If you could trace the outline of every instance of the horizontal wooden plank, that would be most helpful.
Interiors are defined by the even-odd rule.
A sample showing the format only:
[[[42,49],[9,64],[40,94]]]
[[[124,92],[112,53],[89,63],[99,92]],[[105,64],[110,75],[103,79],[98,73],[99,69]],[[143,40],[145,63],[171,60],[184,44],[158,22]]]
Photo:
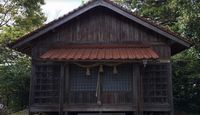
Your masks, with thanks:
[[[144,111],[161,111],[165,112],[166,111],[170,111],[170,105],[168,104],[145,104],[144,107]]]
[[[59,111],[59,105],[33,105],[35,106],[31,106],[30,109],[31,112],[55,112]]]
[[[107,112],[111,111],[109,112],[113,111],[117,112],[122,111],[135,111],[135,106],[115,106],[117,105],[113,106],[107,106],[109,105],[105,106],[91,105],[85,105],[79,106],[81,105],[77,106],[71,106],[67,105],[69,106],[64,106],[64,111],[75,112],[75,111],[78,112],[76,111],[82,112],[80,111],[88,112],[86,111],[90,112],[89,111],[93,112],[98,111],[96,112],[101,111]]]
[[[93,112],[97,111],[96,112],[100,111],[109,112],[118,112],[122,111],[121,112],[125,111],[129,112],[130,111],[136,111],[136,106],[130,105],[104,105],[100,106],[96,105],[64,105],[63,111],[74,112],[83,112],[81,111],[88,112]],[[31,112],[55,112],[59,111],[59,106],[53,105],[54,106],[50,105],[42,105],[44,106],[38,105],[39,106],[34,105],[36,106],[31,106],[30,109]],[[171,110],[169,105],[155,105],[151,104],[153,105],[144,105],[144,106],[143,110],[146,111],[160,111],[167,112]]]

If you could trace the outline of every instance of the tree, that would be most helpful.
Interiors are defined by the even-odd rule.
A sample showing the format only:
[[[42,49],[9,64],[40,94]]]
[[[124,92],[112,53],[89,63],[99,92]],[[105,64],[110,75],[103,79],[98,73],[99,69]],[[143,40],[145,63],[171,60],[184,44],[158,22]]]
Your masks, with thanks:
[[[190,113],[200,113],[200,67],[199,69],[200,65],[199,60],[190,60],[195,57],[191,57],[187,56],[188,59],[184,58],[184,60],[182,60],[183,56],[181,54],[180,57],[176,56],[178,57],[174,60],[173,61],[173,70],[174,68],[173,75],[173,86],[174,102],[176,110],[183,111]],[[178,59],[180,60],[177,60]]]
[[[199,71],[200,63],[200,30],[200,16],[200,0],[117,0],[117,2],[121,4],[127,8],[132,9],[135,13],[144,17],[149,20],[154,22],[172,31],[178,32],[183,36],[187,38],[191,38],[190,40],[194,42],[194,47],[177,55],[172,58],[173,70],[173,84],[174,99],[175,109],[177,110],[189,112],[199,112],[200,108],[200,88],[199,84],[200,80],[200,69]]]
[[[20,110],[24,108],[28,105],[29,90],[30,64],[30,57],[24,55],[19,52],[14,51],[8,48],[6,45],[7,44],[29,32],[39,27],[43,24],[46,19],[41,11],[41,5],[44,4],[44,0],[2,0],[0,3],[0,57],[0,94],[8,107],[8,110],[12,111],[16,111]]]
[[[199,14],[200,16],[200,1],[196,0],[148,0],[117,0],[117,2],[123,5],[128,6],[126,7],[130,9],[134,9],[135,13],[144,17],[149,20],[154,22],[168,29],[179,33],[183,36],[187,38],[191,38],[190,40],[194,41],[195,45],[195,49],[199,50],[200,44],[198,43],[200,43],[199,39],[200,33],[199,31],[197,31],[200,27],[199,19],[200,19]],[[199,58],[197,52],[197,57]]]
[[[42,24],[42,21],[37,19],[42,17],[44,18],[43,14],[40,7],[43,3],[44,5],[44,0],[33,0],[35,1],[27,0],[1,0],[0,3],[0,27],[6,26],[6,25],[21,24],[25,25],[27,23],[23,24],[23,23],[29,21],[27,20],[34,22],[32,23],[37,25],[37,26]]]

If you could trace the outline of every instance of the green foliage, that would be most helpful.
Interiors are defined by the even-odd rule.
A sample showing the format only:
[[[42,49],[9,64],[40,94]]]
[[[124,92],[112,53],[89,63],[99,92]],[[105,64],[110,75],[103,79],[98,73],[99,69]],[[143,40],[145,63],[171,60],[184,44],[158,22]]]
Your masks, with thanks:
[[[44,0],[1,0],[0,3],[0,27],[6,26],[9,25],[18,25],[22,24],[22,26],[28,26],[27,24],[34,24],[37,26],[34,26],[34,27],[39,26],[43,23],[43,21],[45,18],[41,10],[40,6],[43,4],[44,4]],[[31,27],[27,27],[28,29],[33,27]],[[42,20],[41,19],[42,17]],[[38,20],[39,19],[41,20]],[[30,26],[32,25],[29,25]]]
[[[198,0],[118,0],[119,3],[128,7],[126,8],[134,9],[135,13],[144,17],[151,21],[152,21],[166,28],[179,33],[183,36],[189,38],[194,42],[194,47],[177,55],[172,58],[173,70],[173,78],[174,102],[176,110],[189,112],[196,113],[200,112],[200,69],[200,36],[200,1]]]
[[[198,112],[199,114],[200,106],[200,67],[200,60],[196,60],[194,56],[191,53],[187,52],[183,52],[183,53],[174,57],[172,65],[173,69],[173,89],[175,106],[176,110],[180,111],[184,111],[189,113]]]
[[[22,58],[13,60],[11,60],[15,63],[11,64],[8,63],[4,65],[1,65],[0,70],[1,75],[0,80],[0,94],[3,98],[5,102],[8,106],[8,109],[11,111],[22,110],[20,109],[26,108],[26,107],[28,104],[29,85],[30,73],[30,63],[29,58],[25,57]]]
[[[16,113],[14,113],[10,115],[28,115],[28,110],[24,110]]]
[[[2,99],[4,100],[7,107],[10,112],[22,110],[28,106],[29,90],[30,68],[30,59],[29,57],[18,52],[12,50],[6,47],[6,44],[11,42],[12,41],[37,28],[43,24],[46,19],[41,11],[41,5],[44,4],[44,0],[3,0],[1,1],[0,2],[0,96],[4,98]]]

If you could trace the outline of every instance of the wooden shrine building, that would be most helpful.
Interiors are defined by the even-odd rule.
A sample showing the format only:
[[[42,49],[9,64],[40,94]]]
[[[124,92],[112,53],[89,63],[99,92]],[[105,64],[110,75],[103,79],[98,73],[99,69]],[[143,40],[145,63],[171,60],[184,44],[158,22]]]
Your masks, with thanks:
[[[30,115],[38,112],[58,115],[93,115],[97,114],[108,115],[173,115],[172,86],[171,66],[170,57],[190,47],[191,43],[178,35],[154,24],[141,17],[140,17],[112,2],[108,0],[93,0],[56,20],[53,21],[11,43],[9,47],[32,57],[32,72],[30,94]]]

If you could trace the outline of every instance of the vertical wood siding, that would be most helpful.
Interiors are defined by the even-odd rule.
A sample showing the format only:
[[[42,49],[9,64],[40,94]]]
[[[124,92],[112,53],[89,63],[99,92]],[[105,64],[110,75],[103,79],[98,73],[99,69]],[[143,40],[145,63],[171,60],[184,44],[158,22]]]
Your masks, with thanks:
[[[116,14],[115,13],[105,9],[98,8],[96,9],[91,11],[78,17],[67,23],[62,25],[61,27],[57,28],[42,36],[36,42],[37,44],[35,50],[39,51],[43,53],[46,50],[41,50],[41,47],[45,49],[53,44],[58,43],[56,44],[63,43],[79,43],[77,44],[84,43],[123,43],[138,42],[142,42],[151,44],[155,44],[152,46],[162,58],[169,58],[170,56],[170,47],[166,44],[168,44],[168,40],[164,37],[159,35],[151,30],[145,28],[138,24],[126,19],[120,15]]]
[[[50,48],[56,44],[72,44],[70,43],[79,44],[83,43],[92,44],[101,44],[118,43],[122,43],[141,42],[150,44],[154,50],[158,53],[161,59],[170,59],[171,53],[171,49],[168,43],[169,43],[168,39],[146,28],[142,27],[142,26],[123,17],[111,11],[105,9],[99,8],[90,11],[84,14],[57,28],[40,37],[40,38],[34,41],[35,46],[32,50],[32,54],[33,60],[36,59]],[[36,81],[33,85],[35,89],[33,93],[35,97],[33,101],[37,104],[48,104],[49,101],[51,105],[52,104],[58,104],[59,98],[58,92],[53,89],[49,92],[45,93],[46,89],[42,89],[42,85],[39,83],[46,82],[49,80],[53,80],[55,81],[49,81],[49,83],[53,83],[60,80],[57,76],[57,81],[47,75],[43,75],[48,77],[40,77],[45,71],[42,69],[37,70],[35,78]],[[160,85],[158,91],[157,89],[152,92],[156,95],[156,91],[159,93],[163,91],[163,95],[158,94],[149,99],[151,91],[145,91],[149,94],[144,94],[144,98],[146,98],[146,101],[144,101],[144,105],[149,102],[154,104],[154,105],[166,103],[168,104],[168,94],[165,95],[165,91],[168,89],[164,86],[163,89],[160,84],[156,84],[157,82],[156,80],[163,80],[159,78],[156,78],[154,82],[155,85]],[[65,99],[67,103],[74,103],[76,104],[81,102],[76,102],[78,98],[86,97],[85,100],[79,99],[85,101],[81,103],[96,103],[96,99],[91,97],[95,95],[95,91],[93,91],[89,94],[82,93],[81,95],[76,92],[74,87],[73,92],[67,96],[71,97],[71,100]],[[115,94],[122,101],[118,101],[114,102],[115,104],[127,102],[133,102],[138,98],[126,100],[120,97],[124,97],[125,93],[123,95]],[[148,109],[147,112],[144,112],[144,115],[168,115],[168,112],[150,112]],[[130,86],[136,86],[136,87],[133,87],[133,92],[135,93],[134,89],[137,89],[136,85],[130,83]],[[143,79],[150,83],[152,81],[147,77]],[[145,90],[149,90],[151,84],[147,84]],[[55,86],[57,90],[60,85],[56,83],[51,87]],[[135,69],[134,74],[135,75],[139,75]],[[103,95],[110,95],[106,91]],[[76,87],[76,85],[76,81],[69,83],[74,83]],[[108,103],[108,99],[103,102]],[[131,81],[137,80],[136,77]],[[55,102],[51,99],[56,98]],[[69,90],[71,90],[73,87],[69,87]],[[47,83],[45,87],[49,87]],[[54,97],[50,94],[55,94]],[[53,73],[54,69],[50,74]],[[166,82],[162,84],[167,84]],[[89,97],[91,99],[86,99]],[[154,111],[154,108],[151,110]],[[158,74],[161,75],[161,73]],[[96,84],[93,85],[96,86]]]

